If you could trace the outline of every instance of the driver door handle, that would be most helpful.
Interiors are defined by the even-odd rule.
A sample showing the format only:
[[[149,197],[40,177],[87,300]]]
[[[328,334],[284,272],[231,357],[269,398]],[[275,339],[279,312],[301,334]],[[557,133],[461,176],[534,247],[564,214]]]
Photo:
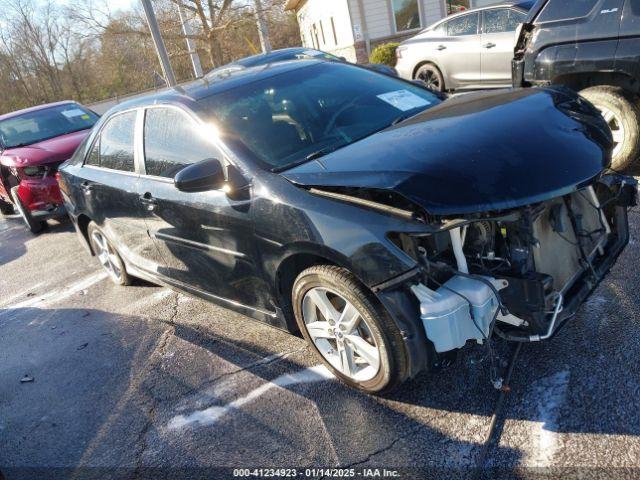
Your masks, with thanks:
[[[488,49],[496,47],[496,44],[491,42],[484,44],[483,47]]]
[[[444,45],[439,45],[436,49],[440,51],[447,49],[448,48]]]

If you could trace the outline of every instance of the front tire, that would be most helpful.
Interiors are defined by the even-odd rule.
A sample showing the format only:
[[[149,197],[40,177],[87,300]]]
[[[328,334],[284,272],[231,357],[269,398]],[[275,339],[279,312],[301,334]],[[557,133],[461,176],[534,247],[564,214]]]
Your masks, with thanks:
[[[436,92],[445,92],[445,84],[443,76],[439,69],[434,64],[425,64],[418,69],[415,76],[415,80],[422,81],[425,87]]]
[[[13,204],[10,203],[1,199],[0,200],[0,213],[4,215],[10,215],[14,213],[14,209]]]
[[[386,311],[373,294],[364,287],[351,272],[343,268],[327,265],[306,268],[297,278],[293,287],[292,297],[296,321],[302,333],[326,367],[345,383],[357,389],[376,394],[390,391],[402,383],[408,376],[406,347],[399,330]]]
[[[11,195],[13,199],[15,206],[25,223],[27,227],[33,234],[37,234],[41,232],[46,226],[46,221],[41,221],[34,219],[27,207],[23,204],[19,196],[18,192],[19,186],[14,186],[11,190]]]
[[[640,110],[637,96],[619,87],[605,86],[596,86],[581,91],[580,95],[589,101],[600,111],[607,122],[612,132],[614,140],[614,147],[611,168],[618,171],[624,170],[631,166],[640,156]]]
[[[87,230],[92,249],[102,266],[109,275],[109,278],[117,285],[124,286],[129,285],[131,281],[123,261],[119,254],[109,241],[103,231],[99,228],[95,222],[90,222]]]

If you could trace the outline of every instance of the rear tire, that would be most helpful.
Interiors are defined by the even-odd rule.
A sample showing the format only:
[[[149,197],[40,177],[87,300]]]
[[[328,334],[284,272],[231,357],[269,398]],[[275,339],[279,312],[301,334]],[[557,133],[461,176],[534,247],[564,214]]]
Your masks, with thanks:
[[[329,265],[321,265],[308,268],[298,275],[293,287],[292,298],[296,321],[303,335],[325,366],[346,384],[363,391],[375,394],[391,391],[408,378],[408,368],[406,347],[400,331],[384,308],[370,291],[363,286],[352,273],[343,268]]]
[[[125,264],[117,251],[110,242],[102,230],[101,230],[94,221],[89,223],[87,230],[88,236],[92,249],[105,271],[109,274],[109,278],[117,285],[122,286],[130,285],[131,279],[126,270]]]
[[[640,156],[640,109],[638,105],[639,100],[637,96],[619,87],[605,86],[598,86],[584,89],[579,93],[599,110],[611,128],[615,143],[612,158],[611,168],[618,171],[627,170]]]
[[[46,226],[46,221],[38,220],[34,219],[27,207],[23,204],[18,194],[19,186],[14,186],[11,190],[11,195],[13,199],[16,208],[20,214],[31,233],[36,234],[40,233]]]
[[[426,88],[438,92],[445,92],[445,84],[443,76],[439,69],[433,64],[427,63],[429,64],[422,65],[417,71],[414,79],[422,82]]]

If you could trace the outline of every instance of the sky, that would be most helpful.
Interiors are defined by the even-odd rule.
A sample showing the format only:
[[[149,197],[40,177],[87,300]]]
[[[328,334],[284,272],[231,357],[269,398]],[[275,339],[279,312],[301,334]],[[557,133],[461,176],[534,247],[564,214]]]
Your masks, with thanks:
[[[126,10],[131,8],[133,4],[134,4],[139,0],[110,0],[108,1],[109,7],[113,10]]]

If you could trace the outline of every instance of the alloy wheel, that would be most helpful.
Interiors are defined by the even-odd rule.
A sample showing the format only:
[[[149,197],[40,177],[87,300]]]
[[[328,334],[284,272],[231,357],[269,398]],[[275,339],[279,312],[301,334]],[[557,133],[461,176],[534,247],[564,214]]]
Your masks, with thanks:
[[[612,133],[614,144],[613,157],[616,157],[622,149],[625,141],[626,133],[622,119],[612,111],[605,107],[596,104],[596,107],[601,113],[608,125]]]
[[[368,324],[356,307],[338,293],[326,288],[318,287],[310,289],[305,295],[302,304],[303,317],[307,331],[321,355],[337,370],[354,381],[362,382],[370,380],[375,377],[379,370],[381,357],[379,348]]]
[[[103,267],[116,282],[120,282],[122,279],[122,271],[120,266],[121,264],[115,252],[105,237],[100,231],[96,230],[92,233],[92,239],[96,250],[96,254]]]
[[[426,88],[437,91],[441,90],[440,80],[436,72],[430,69],[424,69],[418,73],[418,79],[422,81]]]

